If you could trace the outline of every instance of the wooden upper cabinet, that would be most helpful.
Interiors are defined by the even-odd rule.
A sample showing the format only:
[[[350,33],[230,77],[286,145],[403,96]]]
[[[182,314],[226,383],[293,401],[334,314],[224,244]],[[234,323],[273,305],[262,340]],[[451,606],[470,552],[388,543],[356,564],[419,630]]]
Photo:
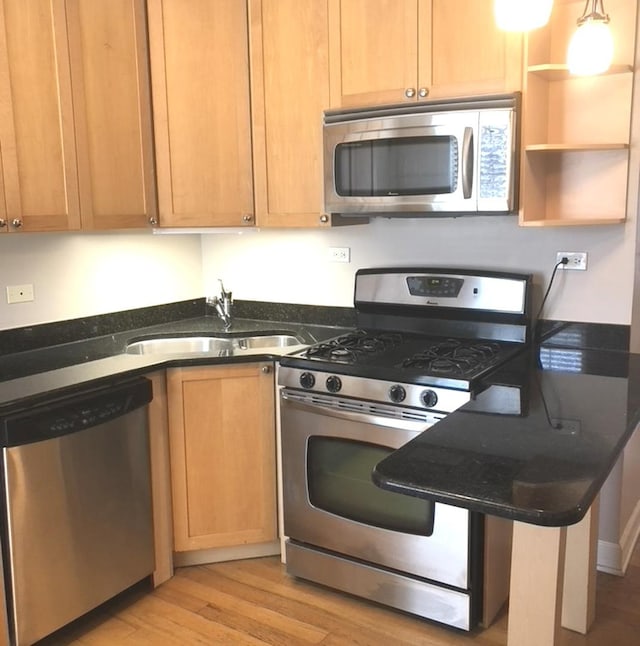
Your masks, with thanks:
[[[248,48],[248,22],[246,2],[238,0],[148,0],[148,14],[160,226],[171,227],[231,226],[252,225],[254,221]]]
[[[19,231],[53,231],[144,227],[156,213],[152,158],[151,108],[149,95],[144,0],[0,0],[0,100],[4,108],[0,113],[0,139],[3,182],[7,225],[0,230]]]
[[[157,211],[153,170],[153,149],[148,64],[146,19],[144,0],[67,0],[67,13],[72,85],[76,132],[81,219],[83,229],[115,229],[147,226],[156,216]]]
[[[330,5],[332,102],[336,107],[400,102],[404,100],[415,100],[415,96],[408,99],[404,94],[412,88],[415,93],[418,80],[418,13],[427,10],[425,15],[430,16],[427,3],[416,0],[329,0]]]
[[[379,104],[511,91],[521,89],[522,35],[502,32],[495,27],[492,0],[329,0],[331,33],[331,99],[334,107]]]
[[[328,0],[249,0],[251,45],[251,79],[256,220],[259,226],[292,227],[329,226],[330,219],[322,213],[323,170],[322,165],[322,111],[329,107],[329,65]]]
[[[8,231],[55,231],[81,228],[77,176],[77,166],[67,32],[64,0],[42,0],[38,2],[19,0],[0,0],[0,102],[3,108],[0,114],[0,145]]]
[[[522,86],[522,61],[523,39],[522,34],[504,32],[498,29],[495,23],[492,0],[431,0],[432,7],[431,34],[431,54],[421,53],[421,60],[430,61],[430,75],[420,82],[430,88],[429,98],[510,92],[520,90]]]

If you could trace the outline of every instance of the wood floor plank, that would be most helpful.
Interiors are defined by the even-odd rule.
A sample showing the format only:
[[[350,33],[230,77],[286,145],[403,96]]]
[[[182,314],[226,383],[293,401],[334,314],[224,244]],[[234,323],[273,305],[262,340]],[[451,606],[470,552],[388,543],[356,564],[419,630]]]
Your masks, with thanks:
[[[187,576],[195,577],[204,584],[251,601],[254,605],[267,605],[280,614],[321,628],[326,634],[337,631],[368,636],[372,643],[376,640],[381,642],[391,636],[381,624],[379,615],[375,615],[370,621],[366,620],[371,611],[363,609],[359,601],[356,624],[351,620],[350,599],[343,596],[336,597],[335,592],[300,583],[285,576],[282,583],[267,582],[261,577],[249,577],[249,583],[245,574],[239,573],[238,579],[205,568],[195,571],[191,569]],[[397,644],[412,643],[403,641],[402,634],[393,634]],[[410,637],[415,640],[415,631]]]
[[[320,622],[329,629],[338,622],[345,623],[345,629],[357,633],[368,630],[382,643],[390,639],[396,644],[415,644],[419,634],[423,644],[451,645],[456,643],[455,634],[449,630],[373,603],[369,603],[355,597],[289,577],[282,566],[275,567],[261,558],[260,562],[246,561],[237,563],[236,567],[230,568],[228,562],[221,568],[204,567],[217,576],[216,585],[230,585],[234,581],[243,585],[254,593],[259,589],[264,592],[264,603],[275,604],[292,602],[300,604],[295,613],[315,613],[306,620]]]
[[[278,557],[262,558],[178,569],[174,577],[155,590],[149,587],[127,593],[42,642],[37,646],[199,646],[204,645],[287,646],[507,646],[508,609],[503,610],[490,628],[477,630],[470,634],[454,630],[288,576]],[[640,637],[640,543],[635,550],[626,577],[598,574],[596,620],[587,636],[562,629],[559,646],[639,646]]]
[[[71,644],[85,646],[110,646],[121,643],[137,630],[129,624],[116,617],[109,617],[101,620],[97,619],[92,625],[92,629],[87,631],[88,625],[84,625],[77,633],[77,638],[74,637],[72,632],[67,632]]]
[[[200,615],[165,601],[156,595],[149,595],[121,613],[124,619],[132,622],[143,628],[152,628],[166,636],[170,643],[174,643],[180,646],[190,644],[233,644],[260,645],[260,641],[252,639],[224,626],[208,621]]]
[[[172,587],[177,591],[203,599],[208,605],[199,612],[204,616],[229,626],[234,625],[240,630],[239,618],[250,617],[254,630],[261,625],[266,626],[268,630],[280,635],[273,643],[291,643],[292,639],[300,643],[318,644],[328,635],[326,631],[313,625],[300,620],[292,616],[285,615],[271,608],[267,608],[260,602],[253,601],[245,596],[239,596],[222,591],[217,587],[204,584],[186,577],[177,577]],[[253,634],[249,629],[247,624],[246,629],[249,634]]]
[[[211,585],[245,597],[250,596],[255,603],[267,604],[271,607],[277,607],[279,612],[291,614],[309,623],[314,623],[333,633],[357,635],[359,639],[368,639],[370,643],[384,643],[389,640],[400,646],[415,644],[418,637],[425,646],[455,644],[449,631],[430,624],[425,632],[423,623],[418,633],[415,618],[330,590],[293,579],[285,574],[283,568],[278,566],[278,577],[261,576],[260,563],[244,561],[233,568],[205,566],[201,571],[190,571],[189,576],[197,577]],[[434,640],[428,630],[438,632]]]

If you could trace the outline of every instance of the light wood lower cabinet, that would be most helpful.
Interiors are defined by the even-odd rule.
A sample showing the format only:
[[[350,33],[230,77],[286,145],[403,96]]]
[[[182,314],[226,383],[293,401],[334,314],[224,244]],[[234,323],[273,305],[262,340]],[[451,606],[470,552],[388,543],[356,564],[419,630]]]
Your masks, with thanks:
[[[273,364],[263,362],[220,366],[175,368],[167,370],[167,381],[173,510],[174,550],[179,552],[274,542],[277,538],[276,497],[275,413],[274,371]]]
[[[152,383],[153,398],[149,405],[148,415],[149,429],[151,478],[154,536],[155,565],[153,575],[154,587],[173,577],[172,503],[171,498],[167,392],[165,370],[146,375]]]

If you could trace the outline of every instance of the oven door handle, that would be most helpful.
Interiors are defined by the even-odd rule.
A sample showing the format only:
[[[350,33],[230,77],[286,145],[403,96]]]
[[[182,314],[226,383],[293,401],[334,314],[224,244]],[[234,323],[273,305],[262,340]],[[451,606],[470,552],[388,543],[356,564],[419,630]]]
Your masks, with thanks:
[[[352,401],[337,397],[325,398],[325,404],[316,396],[283,389],[280,394],[289,406],[293,406],[303,411],[325,415],[340,419],[372,425],[382,426],[410,432],[418,434],[427,430],[437,422],[443,419],[446,415],[421,411],[415,411],[422,419],[410,419],[399,417],[395,415],[385,415],[382,406],[366,402],[361,403],[362,410],[353,410],[354,405]],[[376,409],[376,411],[364,412],[367,408]]]

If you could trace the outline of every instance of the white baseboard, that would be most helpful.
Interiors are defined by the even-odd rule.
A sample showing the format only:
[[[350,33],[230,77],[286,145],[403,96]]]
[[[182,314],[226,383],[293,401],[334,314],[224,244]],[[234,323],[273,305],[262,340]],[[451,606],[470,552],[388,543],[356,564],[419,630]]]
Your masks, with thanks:
[[[627,568],[640,533],[640,501],[638,501],[630,518],[622,534],[621,540],[623,573],[625,573]]]
[[[619,544],[598,540],[597,563],[597,570],[615,575],[622,576],[625,574],[627,568],[632,554],[640,533],[640,501],[638,501],[630,518],[621,536]]]
[[[599,540],[597,550],[597,570],[603,572],[616,575],[622,575],[622,550],[620,544]]]

